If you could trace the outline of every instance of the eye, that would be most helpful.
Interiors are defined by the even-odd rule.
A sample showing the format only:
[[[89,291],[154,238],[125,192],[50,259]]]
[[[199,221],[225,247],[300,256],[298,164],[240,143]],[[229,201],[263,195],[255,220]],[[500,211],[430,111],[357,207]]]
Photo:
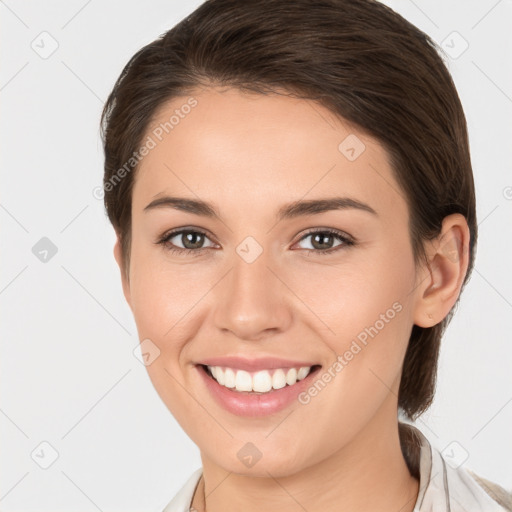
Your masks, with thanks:
[[[201,230],[188,228],[190,229],[183,229],[175,230],[166,233],[159,238],[156,243],[163,246],[164,248],[172,253],[198,255],[207,249],[216,246],[209,239],[207,234]],[[345,233],[331,228],[321,229],[316,228],[303,235],[298,243],[311,237],[310,247],[303,248],[309,254],[313,253],[317,254],[332,253],[347,247],[355,245],[355,240],[349,235]],[[210,241],[210,245],[204,245],[206,241]],[[335,244],[336,238],[340,243]]]
[[[310,246],[305,248],[308,254],[314,253],[319,254],[332,253],[347,247],[355,245],[354,239],[345,233],[331,228],[321,229],[315,228],[304,235],[299,241],[300,242],[309,238],[311,239]],[[335,239],[341,242],[334,246]]]
[[[202,231],[194,229],[181,229],[166,233],[155,243],[162,245],[167,250],[173,253],[185,254],[186,253],[195,253],[194,255],[201,253],[206,249],[215,245],[204,246],[205,240],[209,240],[206,233]]]

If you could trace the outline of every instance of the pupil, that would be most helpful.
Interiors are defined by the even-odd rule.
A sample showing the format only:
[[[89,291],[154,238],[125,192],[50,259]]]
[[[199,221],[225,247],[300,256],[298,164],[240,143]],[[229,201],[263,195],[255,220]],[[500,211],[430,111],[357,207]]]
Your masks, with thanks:
[[[330,244],[324,240],[327,239],[332,238],[332,235],[328,233],[319,233],[314,236],[313,241],[313,245],[316,246],[316,239],[320,237],[320,240],[319,245],[323,245],[323,246],[327,245],[327,247],[315,247],[321,249],[330,248]]]
[[[204,235],[200,233],[194,232],[188,232],[185,236],[186,243],[184,243],[184,246],[191,249],[200,247],[202,243],[202,238]],[[199,241],[194,242],[193,240],[196,238],[200,239],[199,240]],[[188,245],[187,245],[190,241],[192,243]]]

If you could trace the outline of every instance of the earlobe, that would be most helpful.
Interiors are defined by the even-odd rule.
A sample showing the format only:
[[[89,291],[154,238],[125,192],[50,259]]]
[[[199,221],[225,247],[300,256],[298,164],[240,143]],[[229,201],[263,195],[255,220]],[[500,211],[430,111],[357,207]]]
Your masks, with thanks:
[[[114,257],[119,267],[120,271],[123,290],[124,296],[131,309],[131,304],[130,287],[128,279],[126,275],[125,268],[125,262],[123,257],[121,243],[119,235],[117,235],[116,242],[113,249]]]
[[[424,274],[417,290],[417,298],[414,319],[414,323],[421,327],[431,327],[441,322],[448,314],[458,299],[468,269],[470,234],[466,219],[462,214],[454,214],[447,216],[443,221],[441,234],[427,246],[428,265],[424,269]]]

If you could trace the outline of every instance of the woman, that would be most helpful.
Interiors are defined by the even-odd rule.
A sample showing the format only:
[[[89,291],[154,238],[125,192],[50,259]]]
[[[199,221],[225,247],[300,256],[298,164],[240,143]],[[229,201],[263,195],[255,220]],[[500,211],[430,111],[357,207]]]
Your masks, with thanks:
[[[477,235],[474,188],[465,117],[452,80],[431,39],[390,9],[372,0],[209,0],[158,40],[141,49],[125,67],[106,103],[102,120],[105,154],[105,206],[118,238],[113,252],[120,268],[124,294],[133,312],[151,380],[166,406],[200,449],[202,464],[164,511],[296,510],[449,511],[511,511],[511,493],[462,467],[451,467],[416,427],[398,421],[398,411],[412,421],[428,408],[433,398],[440,341],[473,266]]]

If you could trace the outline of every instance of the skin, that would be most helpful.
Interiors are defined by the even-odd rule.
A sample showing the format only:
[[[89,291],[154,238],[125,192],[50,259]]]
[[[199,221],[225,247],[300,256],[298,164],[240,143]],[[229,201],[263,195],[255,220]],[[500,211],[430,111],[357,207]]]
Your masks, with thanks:
[[[440,237],[426,245],[430,265],[415,266],[408,229],[409,216],[407,204],[389,165],[387,154],[380,144],[314,102],[277,95],[247,94],[235,89],[204,88],[193,93],[199,104],[140,162],[133,191],[131,260],[126,278],[119,238],[113,252],[120,267],[125,297],[133,313],[141,340],[149,338],[161,353],[146,369],[161,399],[200,450],[204,477],[193,503],[196,509],[204,510],[203,491],[208,511],[338,511],[343,510],[412,511],[418,494],[418,481],[410,475],[398,443],[397,400],[403,359],[413,324],[425,327],[437,324],[447,315],[459,295],[468,264],[469,231],[463,215],[446,216]],[[306,405],[296,402],[281,412],[260,418],[239,417],[221,408],[208,393],[195,365],[204,358],[224,355],[273,356],[319,362],[326,369],[332,366],[337,354],[343,354],[361,331],[373,324],[397,301],[403,309]],[[335,195],[351,197],[371,206],[378,215],[352,208],[275,221],[278,208],[295,200],[326,198]],[[155,242],[168,231],[184,227],[207,231],[202,254],[174,254]],[[222,220],[168,208],[143,209],[152,201],[165,194],[209,201],[216,205]],[[313,236],[304,236],[308,228],[333,228],[349,234],[357,243],[346,246],[336,237],[326,239],[332,253],[318,255]],[[235,250],[248,235],[254,238],[264,251],[253,263],[247,263]],[[351,162],[338,149],[339,144],[351,133],[365,144],[365,150]],[[236,454],[249,441],[263,454],[252,468],[245,467]],[[169,119],[175,109],[186,103],[187,97],[175,98],[160,109],[150,128]],[[171,241],[181,248],[188,241],[178,234]]]

